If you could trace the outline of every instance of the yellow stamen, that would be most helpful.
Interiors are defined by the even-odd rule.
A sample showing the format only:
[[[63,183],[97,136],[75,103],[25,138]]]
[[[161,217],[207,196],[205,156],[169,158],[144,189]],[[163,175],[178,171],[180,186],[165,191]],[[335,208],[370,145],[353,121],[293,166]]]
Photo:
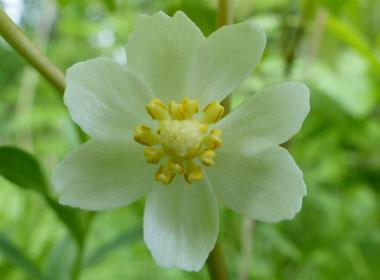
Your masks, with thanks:
[[[205,107],[203,111],[204,113],[202,121],[203,123],[208,124],[215,123],[220,120],[224,112],[224,107],[217,102],[217,101],[213,101],[215,102],[212,102]]]
[[[193,160],[190,160],[186,162],[186,171],[184,175],[185,180],[190,184],[191,184],[195,181],[201,180],[203,176],[203,172],[201,167]]]
[[[191,100],[187,98],[184,98],[181,102],[181,103],[183,106],[185,113],[185,119],[188,120],[192,118],[192,116],[198,112],[198,101],[196,100]]]
[[[202,144],[208,149],[210,150],[214,150],[218,148],[222,145],[222,141],[220,137],[222,132],[221,131],[217,129],[212,129],[214,130],[211,130],[209,135],[203,138]]]
[[[173,120],[184,120],[186,115],[185,112],[183,104],[177,104],[173,101],[172,100],[169,104],[169,111],[170,115]]]
[[[147,159],[147,161],[148,163],[157,164],[165,154],[163,150],[161,149],[148,148],[144,151],[144,155]]]
[[[177,163],[176,163],[169,161],[166,164],[162,165],[161,165],[159,169],[155,175],[155,180],[163,182],[165,184],[169,184],[174,178],[176,173],[183,174],[185,171],[184,167]]]
[[[167,106],[159,99],[155,98],[153,99],[152,99],[150,103],[146,105],[146,109],[148,113],[152,118],[154,120],[162,121],[168,119],[168,110]]]
[[[194,114],[198,112],[198,101],[196,100],[191,100],[187,98],[185,98],[179,103],[181,104],[178,104],[173,101],[172,100],[169,104],[169,111],[170,115],[173,120],[187,120],[191,119]]]
[[[215,159],[216,154],[214,150],[206,150],[200,157],[201,160],[204,165],[209,166],[213,166],[215,163],[213,159],[214,157]]]
[[[135,127],[135,131],[134,140],[139,143],[146,146],[152,146],[160,144],[161,141],[160,140],[158,136],[158,135],[152,133],[150,128],[142,125],[139,125]]]
[[[208,125],[202,123],[195,119],[193,121],[198,123],[199,125],[199,131],[204,134],[206,133],[208,129]]]

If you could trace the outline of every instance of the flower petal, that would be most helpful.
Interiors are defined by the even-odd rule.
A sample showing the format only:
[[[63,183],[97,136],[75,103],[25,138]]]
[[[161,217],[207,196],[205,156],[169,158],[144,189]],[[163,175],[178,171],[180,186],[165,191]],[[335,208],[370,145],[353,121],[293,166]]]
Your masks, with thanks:
[[[285,142],[299,131],[310,109],[309,98],[309,90],[304,84],[296,82],[289,82],[267,88],[245,100],[241,105],[216,124],[215,127],[223,131],[222,138],[223,144],[222,148],[231,152],[242,153],[246,155],[254,155],[268,148]]]
[[[210,35],[198,50],[192,63],[188,74],[185,93],[187,98],[198,99],[201,109],[210,102],[215,101],[221,101],[229,94],[243,81],[249,76],[259,62],[265,47],[266,39],[263,29],[257,24],[250,22],[246,22],[222,27]]]
[[[226,153],[219,151],[215,159],[215,165],[211,168],[206,169],[208,177],[217,195],[228,207],[237,212],[261,221],[268,222],[276,222],[286,219],[292,219],[300,210],[302,203],[302,197],[306,195],[306,187],[303,180],[303,175],[291,156],[285,148],[277,147],[273,147],[253,157],[246,157],[230,153]]]
[[[149,194],[147,199],[144,217],[144,238],[156,262],[160,265],[167,268],[172,267],[178,268],[190,271],[197,271],[201,269],[209,253],[215,245],[218,231],[218,210],[215,197],[209,185],[206,180],[199,181],[190,185],[184,181],[182,177],[177,176],[170,185],[166,186],[160,184],[154,187]]]
[[[97,140],[90,140],[66,156],[54,171],[51,180],[55,189],[60,196],[59,202],[62,204],[89,210],[102,210],[115,208],[127,205],[135,201],[148,192],[154,181],[153,176],[156,167],[146,163],[143,154],[144,147],[131,142],[127,145],[118,145],[101,142]]]
[[[145,105],[149,103],[154,96],[150,89],[130,71],[123,67],[113,60],[108,58],[99,58],[76,64],[67,70],[67,84],[64,96],[64,101],[73,120],[88,134],[96,139],[113,141],[116,139],[122,142],[133,136],[135,126],[143,123],[147,125],[152,123],[145,111]]]
[[[164,12],[159,12],[151,16],[144,15],[137,17],[134,29],[128,39],[128,43],[126,47],[128,68],[144,79],[146,83],[150,86],[154,93],[159,98],[166,104],[173,100],[177,102],[181,101],[184,96],[184,90],[185,80],[189,65],[198,47],[205,39],[202,33],[199,29],[183,12],[180,11],[175,13],[173,17],[169,17]]]

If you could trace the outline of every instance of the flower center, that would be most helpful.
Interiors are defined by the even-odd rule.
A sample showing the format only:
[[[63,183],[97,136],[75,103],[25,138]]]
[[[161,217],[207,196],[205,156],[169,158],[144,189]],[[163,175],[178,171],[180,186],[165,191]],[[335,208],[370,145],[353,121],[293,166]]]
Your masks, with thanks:
[[[187,120],[180,121],[176,120],[172,121],[170,120],[161,122],[159,129],[162,146],[163,150],[169,155],[176,157],[183,158],[187,158],[191,159],[198,154],[203,136],[200,130],[200,125],[197,121]]]
[[[209,104],[203,109],[203,117],[201,121],[192,118],[198,111],[198,101],[185,98],[178,105],[173,101],[170,102],[168,108],[161,100],[154,98],[150,103],[146,105],[146,109],[149,115],[155,120],[160,121],[160,125],[156,133],[153,133],[150,128],[142,125],[135,126],[135,132],[134,139],[137,143],[150,147],[143,151],[148,163],[155,164],[159,163],[164,157],[168,157],[167,162],[161,165],[155,175],[155,180],[168,184],[173,180],[176,174],[183,174],[186,181],[190,184],[197,180],[202,179],[203,175],[202,169],[197,162],[197,157],[206,166],[214,166],[215,149],[221,146],[222,142],[220,138],[221,134],[221,130],[213,129],[207,135],[208,129],[208,125],[215,123],[221,118],[224,112],[224,108],[216,101]]]

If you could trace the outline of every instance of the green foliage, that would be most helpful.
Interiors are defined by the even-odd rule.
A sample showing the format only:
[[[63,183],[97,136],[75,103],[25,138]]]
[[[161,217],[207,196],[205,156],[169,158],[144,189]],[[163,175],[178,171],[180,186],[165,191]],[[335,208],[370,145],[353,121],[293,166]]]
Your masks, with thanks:
[[[57,242],[50,252],[47,261],[45,268],[45,272],[48,278],[48,279],[63,280],[71,280],[71,271],[74,266],[76,254],[77,254],[77,249],[74,243],[70,237],[65,237]]]
[[[0,147],[0,175],[2,175],[10,181],[23,188],[32,189],[42,194],[47,203],[56,214],[71,232],[80,245],[83,241],[83,234],[80,223],[78,212],[72,208],[60,205],[52,198],[50,196],[48,192],[48,186],[37,160],[31,155],[21,150],[14,147]]]
[[[6,238],[2,235],[0,233],[0,252],[15,266],[19,268],[29,275],[35,279],[40,280],[44,280],[45,278],[41,273],[29,259],[24,255],[22,251],[17,248]]]
[[[85,268],[100,262],[106,255],[117,249],[121,249],[123,245],[124,246],[132,244],[137,241],[142,240],[142,225],[140,225],[135,229],[129,230],[121,234],[109,242],[103,245],[85,259],[83,263],[83,267]]]
[[[43,193],[47,193],[47,188],[44,176],[35,158],[31,155],[16,148],[12,147],[8,147],[0,147],[0,174],[9,180],[13,182],[21,187],[28,189],[29,188],[37,191]]]

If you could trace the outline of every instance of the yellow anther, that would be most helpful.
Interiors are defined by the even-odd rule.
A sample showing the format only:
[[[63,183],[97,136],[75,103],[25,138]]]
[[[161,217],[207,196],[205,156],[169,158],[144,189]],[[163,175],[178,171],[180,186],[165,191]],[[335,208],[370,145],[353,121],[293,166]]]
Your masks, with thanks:
[[[180,174],[183,174],[185,172],[185,168],[180,164],[172,162],[173,161],[168,161],[166,164],[166,165],[169,171],[170,170],[171,170]]]
[[[212,129],[214,130],[211,130],[209,135],[203,138],[202,143],[203,146],[210,150],[214,150],[218,148],[222,145],[222,141],[220,137],[222,132],[221,131],[217,129]]]
[[[157,164],[165,154],[163,150],[161,149],[148,148],[144,151],[144,155],[147,159],[147,161],[148,163]]]
[[[201,160],[204,165],[208,166],[212,166],[214,165],[214,161],[213,158],[215,158],[216,154],[214,150],[206,150],[200,157]]]
[[[156,173],[155,175],[155,179],[156,181],[160,181],[165,184],[170,184],[173,179],[174,179],[175,175],[175,173],[173,172],[166,172],[166,171],[163,165],[161,165],[159,169]]]
[[[184,176],[185,180],[190,184],[191,184],[195,181],[201,180],[203,176],[203,172],[201,167],[200,166],[196,164],[194,160],[190,160],[186,162],[187,167]]]
[[[208,124],[215,123],[220,120],[224,112],[224,107],[221,105],[216,101],[209,103],[204,109],[203,112],[204,113],[202,121],[203,123]]]
[[[198,112],[198,101],[196,100],[191,100],[187,98],[184,98],[181,102],[181,103],[183,106],[185,114],[185,119],[188,120],[192,118],[192,116]]]
[[[152,118],[154,120],[162,121],[163,120],[167,120],[168,118],[168,110],[167,106],[159,99],[155,98],[153,99],[152,99],[150,103],[146,105],[146,109],[148,113]]]
[[[198,112],[198,101],[196,100],[191,100],[187,98],[184,98],[179,105],[172,101],[169,104],[169,113],[173,120],[187,120],[191,119],[194,114]]]
[[[159,169],[155,175],[155,180],[163,182],[165,184],[169,184],[174,178],[176,173],[183,174],[185,170],[184,167],[177,163],[176,163],[169,161],[166,164],[162,165],[161,165]]]
[[[177,104],[173,101],[172,100],[169,104],[169,111],[170,115],[173,120],[184,120],[186,115],[185,112],[183,104]]]
[[[204,134],[205,133],[206,133],[208,129],[208,125],[205,124],[198,121],[199,120],[194,119],[193,121],[197,122],[199,126],[199,131]]]
[[[135,131],[134,140],[139,143],[146,146],[152,146],[160,144],[160,139],[158,135],[152,133],[150,128],[142,125],[140,125],[135,127]]]

